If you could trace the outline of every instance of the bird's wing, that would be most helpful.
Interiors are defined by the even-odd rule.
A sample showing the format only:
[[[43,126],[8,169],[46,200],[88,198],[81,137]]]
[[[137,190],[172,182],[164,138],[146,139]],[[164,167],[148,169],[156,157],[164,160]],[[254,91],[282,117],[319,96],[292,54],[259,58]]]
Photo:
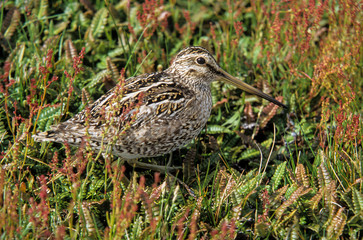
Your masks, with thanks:
[[[66,122],[71,122],[84,123],[88,117],[89,124],[99,124],[104,119],[109,120],[112,118],[121,124],[129,122],[137,112],[137,122],[143,121],[147,117],[163,116],[167,118],[167,116],[175,114],[194,97],[194,92],[173,81],[167,73],[162,72],[158,73],[146,74],[127,79],[124,85],[120,84],[101,97],[90,106]]]

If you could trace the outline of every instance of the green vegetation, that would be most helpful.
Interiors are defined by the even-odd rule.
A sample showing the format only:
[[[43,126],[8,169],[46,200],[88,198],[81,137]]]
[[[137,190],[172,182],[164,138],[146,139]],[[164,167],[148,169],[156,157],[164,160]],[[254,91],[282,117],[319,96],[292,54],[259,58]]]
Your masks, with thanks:
[[[362,3],[354,0],[322,1],[226,1],[222,0],[178,1],[147,0],[139,3],[131,1],[35,1],[0,1],[0,14],[0,235],[1,239],[235,239],[362,239],[363,219],[363,168],[362,164],[363,128]],[[85,147],[77,148],[55,143],[35,143],[31,137],[35,132],[47,130],[52,125],[70,118],[126,77],[167,68],[174,55],[183,48],[192,45],[200,45],[210,50],[225,70],[268,93],[289,106],[287,111],[254,97],[248,96],[234,87],[217,82],[212,84],[214,106],[211,117],[205,129],[191,144],[169,156],[141,160],[149,163],[166,164],[171,157],[173,165],[183,165],[183,170],[173,176],[133,168],[110,156],[104,159]]]

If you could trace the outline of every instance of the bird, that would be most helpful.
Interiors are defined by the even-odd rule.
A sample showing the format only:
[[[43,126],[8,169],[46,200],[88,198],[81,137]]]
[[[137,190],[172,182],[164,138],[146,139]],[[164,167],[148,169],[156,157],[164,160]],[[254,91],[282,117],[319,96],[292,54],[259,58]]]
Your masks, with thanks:
[[[53,126],[47,131],[34,134],[33,139],[38,142],[45,141],[64,143],[78,147],[86,138],[92,149],[98,152],[106,150],[106,146],[111,146],[109,152],[115,156],[131,162],[137,166],[152,168],[151,164],[142,164],[137,159],[164,155],[184,146],[193,140],[202,130],[210,116],[212,108],[212,97],[210,85],[213,81],[221,80],[245,91],[263,98],[279,106],[286,108],[286,106],[272,97],[253,87],[223,70],[209,51],[203,47],[191,46],[180,51],[172,61],[169,67],[161,72],[147,73],[126,79],[123,83],[119,84],[86,108],[68,120]]]

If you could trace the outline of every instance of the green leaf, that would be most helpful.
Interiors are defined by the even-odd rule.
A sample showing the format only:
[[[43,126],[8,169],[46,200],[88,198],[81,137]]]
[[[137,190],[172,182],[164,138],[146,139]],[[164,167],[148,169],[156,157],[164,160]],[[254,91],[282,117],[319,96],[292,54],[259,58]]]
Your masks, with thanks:
[[[95,15],[95,16],[93,19],[93,20],[89,29],[89,35],[88,35],[91,41],[93,41],[101,35],[104,31],[105,26],[107,22],[108,12],[106,8],[101,8]]]
[[[354,210],[355,214],[361,214],[361,211],[363,211],[363,197],[361,193],[354,188],[353,189],[352,193],[353,197],[353,203],[354,207],[353,212]]]
[[[228,133],[232,133],[234,132],[225,127],[218,125],[208,125],[206,129],[206,133],[209,134],[213,134]],[[202,133],[205,133],[205,130],[203,130]]]
[[[49,107],[44,109],[43,109],[40,114],[38,120],[38,128],[40,131],[44,131],[49,129],[49,128],[54,122],[56,118],[60,116],[61,112],[61,109],[64,109],[60,107]]]
[[[286,169],[287,162],[284,162],[279,165],[278,166],[272,178],[271,179],[272,188],[273,192],[277,189],[285,173],[285,169]]]

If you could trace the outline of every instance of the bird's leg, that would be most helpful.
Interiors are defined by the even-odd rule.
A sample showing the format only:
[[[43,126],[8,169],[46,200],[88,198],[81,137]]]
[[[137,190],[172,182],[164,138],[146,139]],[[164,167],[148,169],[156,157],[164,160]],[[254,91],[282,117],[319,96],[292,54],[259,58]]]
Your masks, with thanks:
[[[163,173],[164,172],[169,172],[176,171],[182,168],[183,167],[173,167],[169,166],[169,164],[166,166],[152,164],[141,162],[136,159],[128,159],[130,160],[126,160],[131,166],[139,168],[148,169],[159,172]]]
[[[167,167],[171,166],[172,158],[172,153],[171,151],[169,158],[169,159],[166,165]]]

